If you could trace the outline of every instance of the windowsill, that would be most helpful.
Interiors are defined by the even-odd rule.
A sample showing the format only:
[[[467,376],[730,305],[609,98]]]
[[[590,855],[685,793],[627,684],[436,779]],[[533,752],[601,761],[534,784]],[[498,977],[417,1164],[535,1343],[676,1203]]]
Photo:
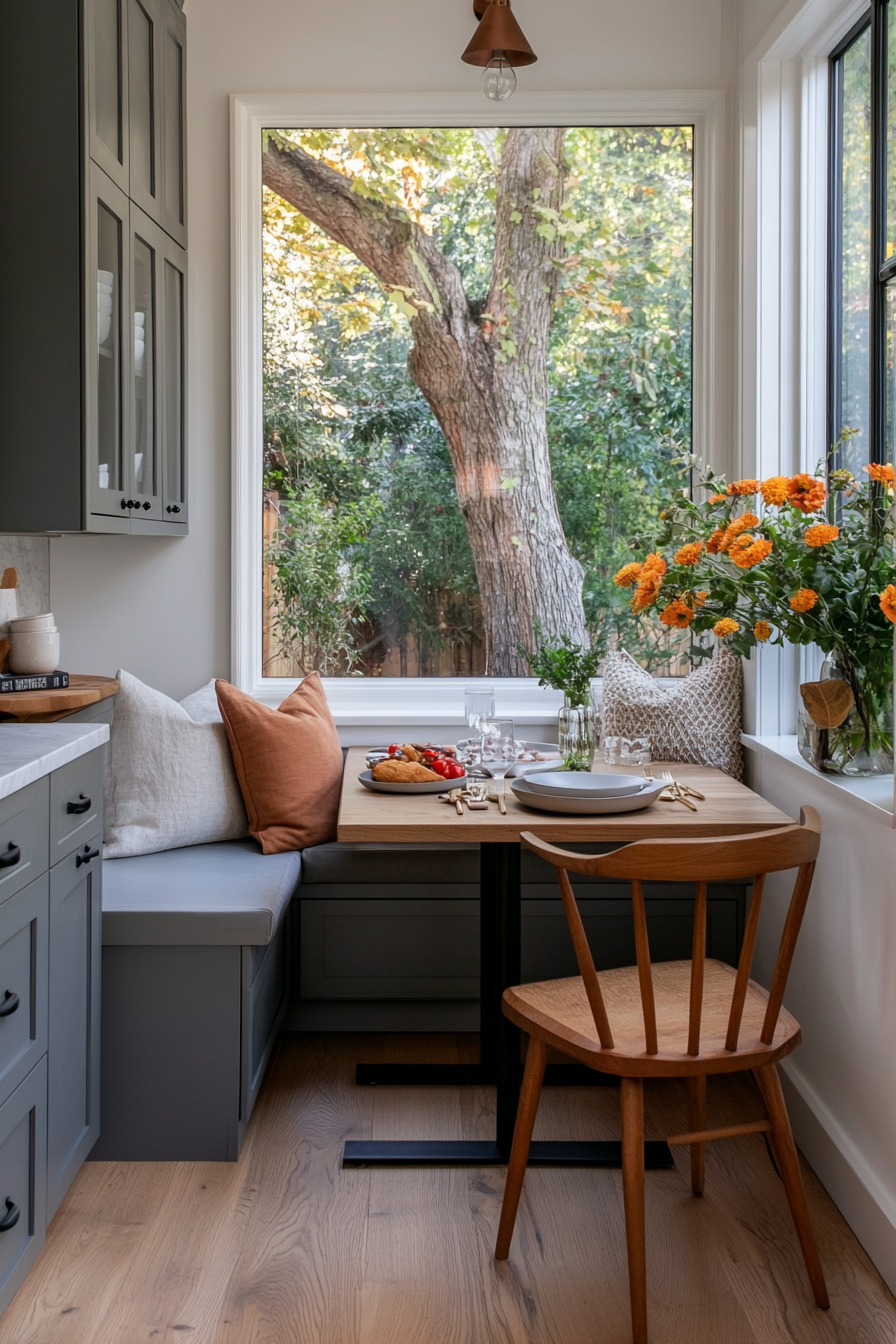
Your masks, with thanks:
[[[761,736],[742,734],[741,741],[747,750],[771,759],[791,770],[809,775],[818,787],[826,791],[841,804],[861,810],[865,817],[875,817],[889,826],[894,825],[894,775],[886,775],[863,778],[851,778],[819,772],[801,757],[798,750],[796,736]]]

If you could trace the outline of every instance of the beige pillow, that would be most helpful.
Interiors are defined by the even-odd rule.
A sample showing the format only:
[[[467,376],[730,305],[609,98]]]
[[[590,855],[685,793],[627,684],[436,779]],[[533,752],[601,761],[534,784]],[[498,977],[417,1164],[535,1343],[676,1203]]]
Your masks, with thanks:
[[[249,829],[266,854],[295,850],[335,840],[343,766],[341,746],[318,673],[311,673],[275,711],[223,680],[216,681],[218,702],[230,742],[234,765],[249,817]]]
[[[105,790],[105,858],[125,858],[174,848],[241,838],[247,835],[247,817],[234,771],[225,729],[221,722],[195,722],[188,709],[124,671],[118,671],[120,687],[116,700],[107,759]]]
[[[650,737],[652,760],[712,765],[739,779],[743,771],[740,738],[742,727],[742,660],[719,648],[713,657],[670,689],[665,689],[626,652],[612,653],[606,658],[603,669],[602,736]]]

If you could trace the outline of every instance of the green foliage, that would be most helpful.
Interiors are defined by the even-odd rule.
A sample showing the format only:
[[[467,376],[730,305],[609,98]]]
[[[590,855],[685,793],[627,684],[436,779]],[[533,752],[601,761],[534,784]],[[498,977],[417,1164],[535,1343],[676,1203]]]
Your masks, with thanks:
[[[276,597],[287,604],[280,635],[293,623],[298,633],[291,646],[300,664],[377,670],[385,646],[414,643],[422,670],[450,646],[468,648],[481,638],[475,574],[446,445],[434,417],[406,370],[411,341],[407,294],[386,293],[353,255],[271,193],[264,192],[264,409],[265,485],[286,501],[321,510],[300,534],[319,551],[307,593],[296,575],[302,548],[284,536],[269,551],[277,573]],[[594,642],[621,641],[648,665],[668,661],[668,641],[616,599],[611,576],[628,555],[628,539],[652,527],[662,498],[676,480],[672,459],[690,440],[691,131],[687,128],[572,128],[565,137],[570,176],[562,212],[534,201],[516,223],[561,233],[566,248],[550,339],[548,428],[555,490],[570,549],[583,565],[585,611]],[[475,321],[483,321],[491,271],[498,158],[504,131],[451,129],[269,131],[284,144],[297,144],[351,178],[356,194],[398,210],[421,225],[461,273]],[[498,343],[501,359],[525,358],[526,338],[511,318]],[[375,499],[378,505],[364,527],[358,509]],[[500,485],[512,494],[520,479],[509,475]]]
[[[597,675],[601,654],[597,647],[586,648],[572,641],[566,633],[558,637],[550,636],[544,638],[541,630],[536,628],[536,638],[540,641],[534,653],[520,645],[518,649],[519,656],[527,662],[531,674],[539,678],[539,686],[546,686],[562,691],[572,704],[590,704],[591,681]]]

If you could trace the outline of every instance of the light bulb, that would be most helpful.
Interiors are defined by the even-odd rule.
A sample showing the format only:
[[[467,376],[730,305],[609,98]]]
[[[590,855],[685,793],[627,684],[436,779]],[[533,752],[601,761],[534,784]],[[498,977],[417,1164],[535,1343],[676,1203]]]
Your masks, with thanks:
[[[513,94],[517,86],[517,79],[514,71],[507,61],[505,51],[495,51],[482,73],[480,86],[483,96],[494,101],[505,101]]]

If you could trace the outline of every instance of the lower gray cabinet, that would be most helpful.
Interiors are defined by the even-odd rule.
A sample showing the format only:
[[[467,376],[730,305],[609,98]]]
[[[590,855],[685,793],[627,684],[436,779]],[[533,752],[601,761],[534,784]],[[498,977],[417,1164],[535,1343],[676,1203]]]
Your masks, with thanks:
[[[28,1075],[47,1050],[48,898],[49,879],[46,873],[0,905],[0,1097],[7,1097]]]
[[[99,1135],[100,1097],[100,1010],[101,908],[101,836],[98,832],[53,868],[50,875],[49,1029],[47,1219],[51,1219],[78,1170]]]
[[[47,1126],[47,1057],[43,1057],[0,1108],[0,1313],[4,1310],[42,1247],[46,1230],[45,1161]]]

